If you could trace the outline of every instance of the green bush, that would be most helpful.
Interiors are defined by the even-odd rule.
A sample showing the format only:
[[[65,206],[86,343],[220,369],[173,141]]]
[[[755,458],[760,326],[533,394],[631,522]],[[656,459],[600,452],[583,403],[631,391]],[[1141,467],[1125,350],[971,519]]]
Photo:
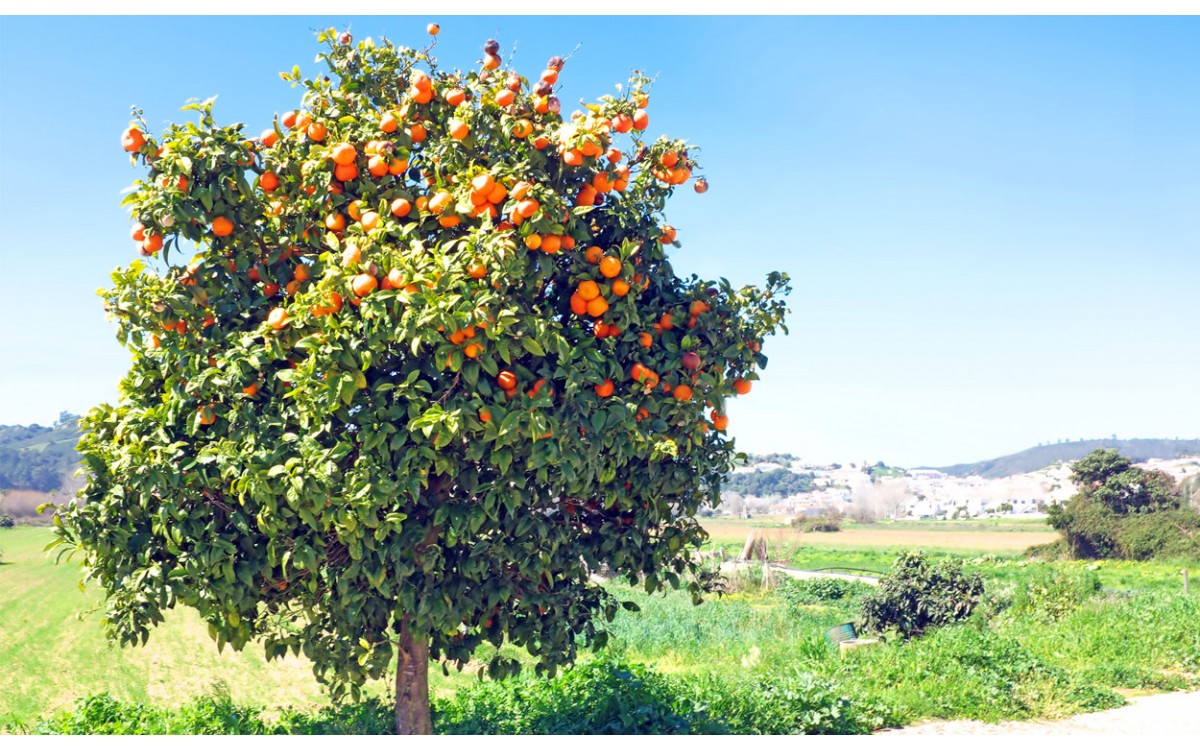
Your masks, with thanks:
[[[985,593],[982,578],[976,573],[964,573],[961,560],[946,560],[930,565],[921,551],[910,551],[898,557],[888,573],[880,580],[878,588],[863,599],[859,616],[860,630],[880,633],[894,630],[904,637],[919,636],[928,629],[968,618]]]
[[[874,590],[872,586],[861,582],[835,578],[819,578],[798,580],[789,578],[781,578],[775,593],[791,608],[807,605],[823,604],[860,599],[866,596]]]
[[[15,524],[14,520],[11,515],[4,514],[0,514],[0,528],[13,528]]]
[[[1090,598],[1101,591],[1100,577],[1093,571],[1074,572],[1055,568],[1051,568],[1033,574],[1016,592],[1013,599],[1012,610],[1015,615],[1030,615],[1049,620],[1058,620],[1075,610]]]

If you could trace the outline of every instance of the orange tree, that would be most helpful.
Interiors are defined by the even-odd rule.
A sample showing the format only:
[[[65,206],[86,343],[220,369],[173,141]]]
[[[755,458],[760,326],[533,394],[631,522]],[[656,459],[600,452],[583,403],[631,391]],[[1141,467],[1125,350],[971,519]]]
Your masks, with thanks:
[[[268,658],[302,652],[336,697],[382,675],[395,659],[397,729],[429,732],[428,660],[462,666],[483,642],[525,646],[542,672],[573,661],[579,644],[600,647],[619,602],[588,575],[605,567],[651,591],[686,586],[696,600],[711,587],[693,555],[706,536],[693,516],[716,495],[735,453],[726,431],[725,398],[751,389],[765,337],[783,328],[788,277],[772,273],[764,289],[676,276],[665,254],[676,238],[661,213],[674,188],[693,182],[697,149],[665,137],[647,141],[647,79],[635,74],[629,85],[565,118],[553,93],[563,61],[555,57],[535,81],[503,68],[493,40],[473,71],[442,71],[428,53],[327,31],[319,35],[329,76],[303,79],[298,69],[281,76],[304,88],[302,105],[255,139],[213,120],[211,102],[190,105],[199,118],[152,136],[138,118],[121,139],[148,174],[127,196],[141,258],[118,270],[102,295],[134,360],[116,402],[92,409],[80,448],[89,479],[80,503],[58,510],[58,541],[81,552],[86,573],[107,591],[106,628],[122,644],[144,642],[164,611],[180,604],[198,609],[218,647],[261,643]],[[497,654],[487,666],[494,677],[513,673],[520,665]]]

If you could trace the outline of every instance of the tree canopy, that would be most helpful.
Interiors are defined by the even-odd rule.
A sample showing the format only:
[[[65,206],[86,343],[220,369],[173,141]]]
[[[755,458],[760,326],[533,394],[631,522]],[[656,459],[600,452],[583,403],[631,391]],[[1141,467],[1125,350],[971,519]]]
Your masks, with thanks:
[[[337,695],[383,673],[399,656],[398,705],[421,691],[426,658],[462,667],[482,643],[522,645],[550,672],[574,659],[579,644],[603,645],[603,623],[621,605],[589,575],[603,567],[653,590],[685,586],[698,599],[711,586],[692,556],[706,535],[693,518],[702,505],[714,505],[735,456],[724,401],[747,390],[765,363],[763,340],[783,328],[788,276],[772,273],[763,288],[677,276],[666,255],[678,242],[662,211],[675,188],[691,183],[701,193],[697,147],[672,137],[647,138],[650,79],[636,73],[627,85],[565,117],[554,91],[564,60],[554,57],[536,80],[504,68],[491,39],[479,65],[465,71],[440,68],[430,52],[323,31],[325,76],[280,75],[303,90],[301,106],[256,138],[215,120],[212,100],[187,106],[199,117],[152,135],[138,113],[122,144],[147,174],[126,197],[142,259],[117,270],[102,297],[134,359],[115,404],[101,404],[84,418],[85,503],[59,510],[59,540],[81,553],[86,573],[108,591],[105,621],[113,639],[143,643],[165,610],[182,604],[199,610],[218,646],[262,643],[268,658],[303,652]],[[487,668],[497,677],[519,669],[517,661],[497,653]]]

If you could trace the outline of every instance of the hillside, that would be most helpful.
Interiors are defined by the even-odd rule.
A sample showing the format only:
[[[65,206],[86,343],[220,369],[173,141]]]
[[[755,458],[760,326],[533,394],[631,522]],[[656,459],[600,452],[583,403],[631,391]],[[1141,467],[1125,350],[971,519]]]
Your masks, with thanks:
[[[78,416],[63,413],[55,424],[49,427],[38,425],[21,426],[15,425],[0,425],[0,489],[19,489],[49,492],[59,488],[64,477],[72,471],[79,461],[75,448],[81,434],[77,424]]]
[[[1099,439],[1040,446],[1006,456],[974,463],[932,468],[957,477],[974,476],[995,479],[1036,471],[1059,462],[1074,461],[1082,458],[1095,450],[1103,448],[1116,448],[1123,455],[1136,462],[1142,462],[1153,458],[1168,459],[1200,454],[1200,440],[1137,439],[1125,440]]]

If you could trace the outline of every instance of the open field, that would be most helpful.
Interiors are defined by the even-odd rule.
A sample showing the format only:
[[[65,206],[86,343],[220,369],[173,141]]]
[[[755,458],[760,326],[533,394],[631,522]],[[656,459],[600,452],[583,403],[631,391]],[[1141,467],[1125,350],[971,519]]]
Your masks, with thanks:
[[[750,685],[761,679],[799,680],[790,689],[808,690],[808,674],[870,712],[881,706],[888,726],[933,718],[986,720],[1053,718],[1120,704],[1120,692],[1200,687],[1200,590],[1181,597],[1180,563],[1029,563],[1010,552],[991,554],[975,550],[970,556],[933,551],[934,559],[959,558],[984,577],[990,603],[987,615],[914,641],[897,641],[840,659],[822,640],[824,630],[855,617],[856,600],[798,607],[776,593],[748,586],[695,608],[685,595],[650,596],[616,581],[608,587],[619,599],[636,602],[640,612],[621,612],[610,626],[613,654],[674,679]],[[32,727],[41,718],[71,707],[77,698],[107,691],[120,700],[173,708],[206,694],[221,682],[236,705],[311,709],[328,704],[302,658],[267,663],[257,650],[219,655],[197,617],[191,611],[173,611],[143,649],[115,649],[105,643],[97,612],[76,621],[73,613],[98,605],[98,593],[78,590],[78,570],[72,565],[55,566],[41,550],[53,532],[44,528],[0,529],[0,664],[0,727]],[[1054,619],[1007,609],[1031,584],[1043,585],[1051,575],[1098,576],[1104,592]],[[793,566],[813,568],[837,565],[886,570],[894,552],[881,548],[838,549],[831,546],[797,545],[787,551]],[[449,679],[434,667],[430,672],[432,693],[446,698],[473,689],[473,677],[452,671]],[[376,682],[366,694],[385,698],[388,685]],[[731,523],[741,543],[746,526]],[[947,532],[987,537],[988,531]],[[895,529],[893,533],[937,533]]]
[[[751,528],[759,528],[770,546],[787,545],[823,546],[844,549],[899,549],[920,548],[981,554],[986,553],[1019,553],[1031,546],[1052,542],[1058,538],[1058,532],[1049,529],[1043,522],[1033,523],[1023,522],[991,529],[981,523],[948,522],[940,529],[927,522],[846,526],[839,532],[801,533],[779,523],[705,519],[702,524],[716,544],[744,542]]]

